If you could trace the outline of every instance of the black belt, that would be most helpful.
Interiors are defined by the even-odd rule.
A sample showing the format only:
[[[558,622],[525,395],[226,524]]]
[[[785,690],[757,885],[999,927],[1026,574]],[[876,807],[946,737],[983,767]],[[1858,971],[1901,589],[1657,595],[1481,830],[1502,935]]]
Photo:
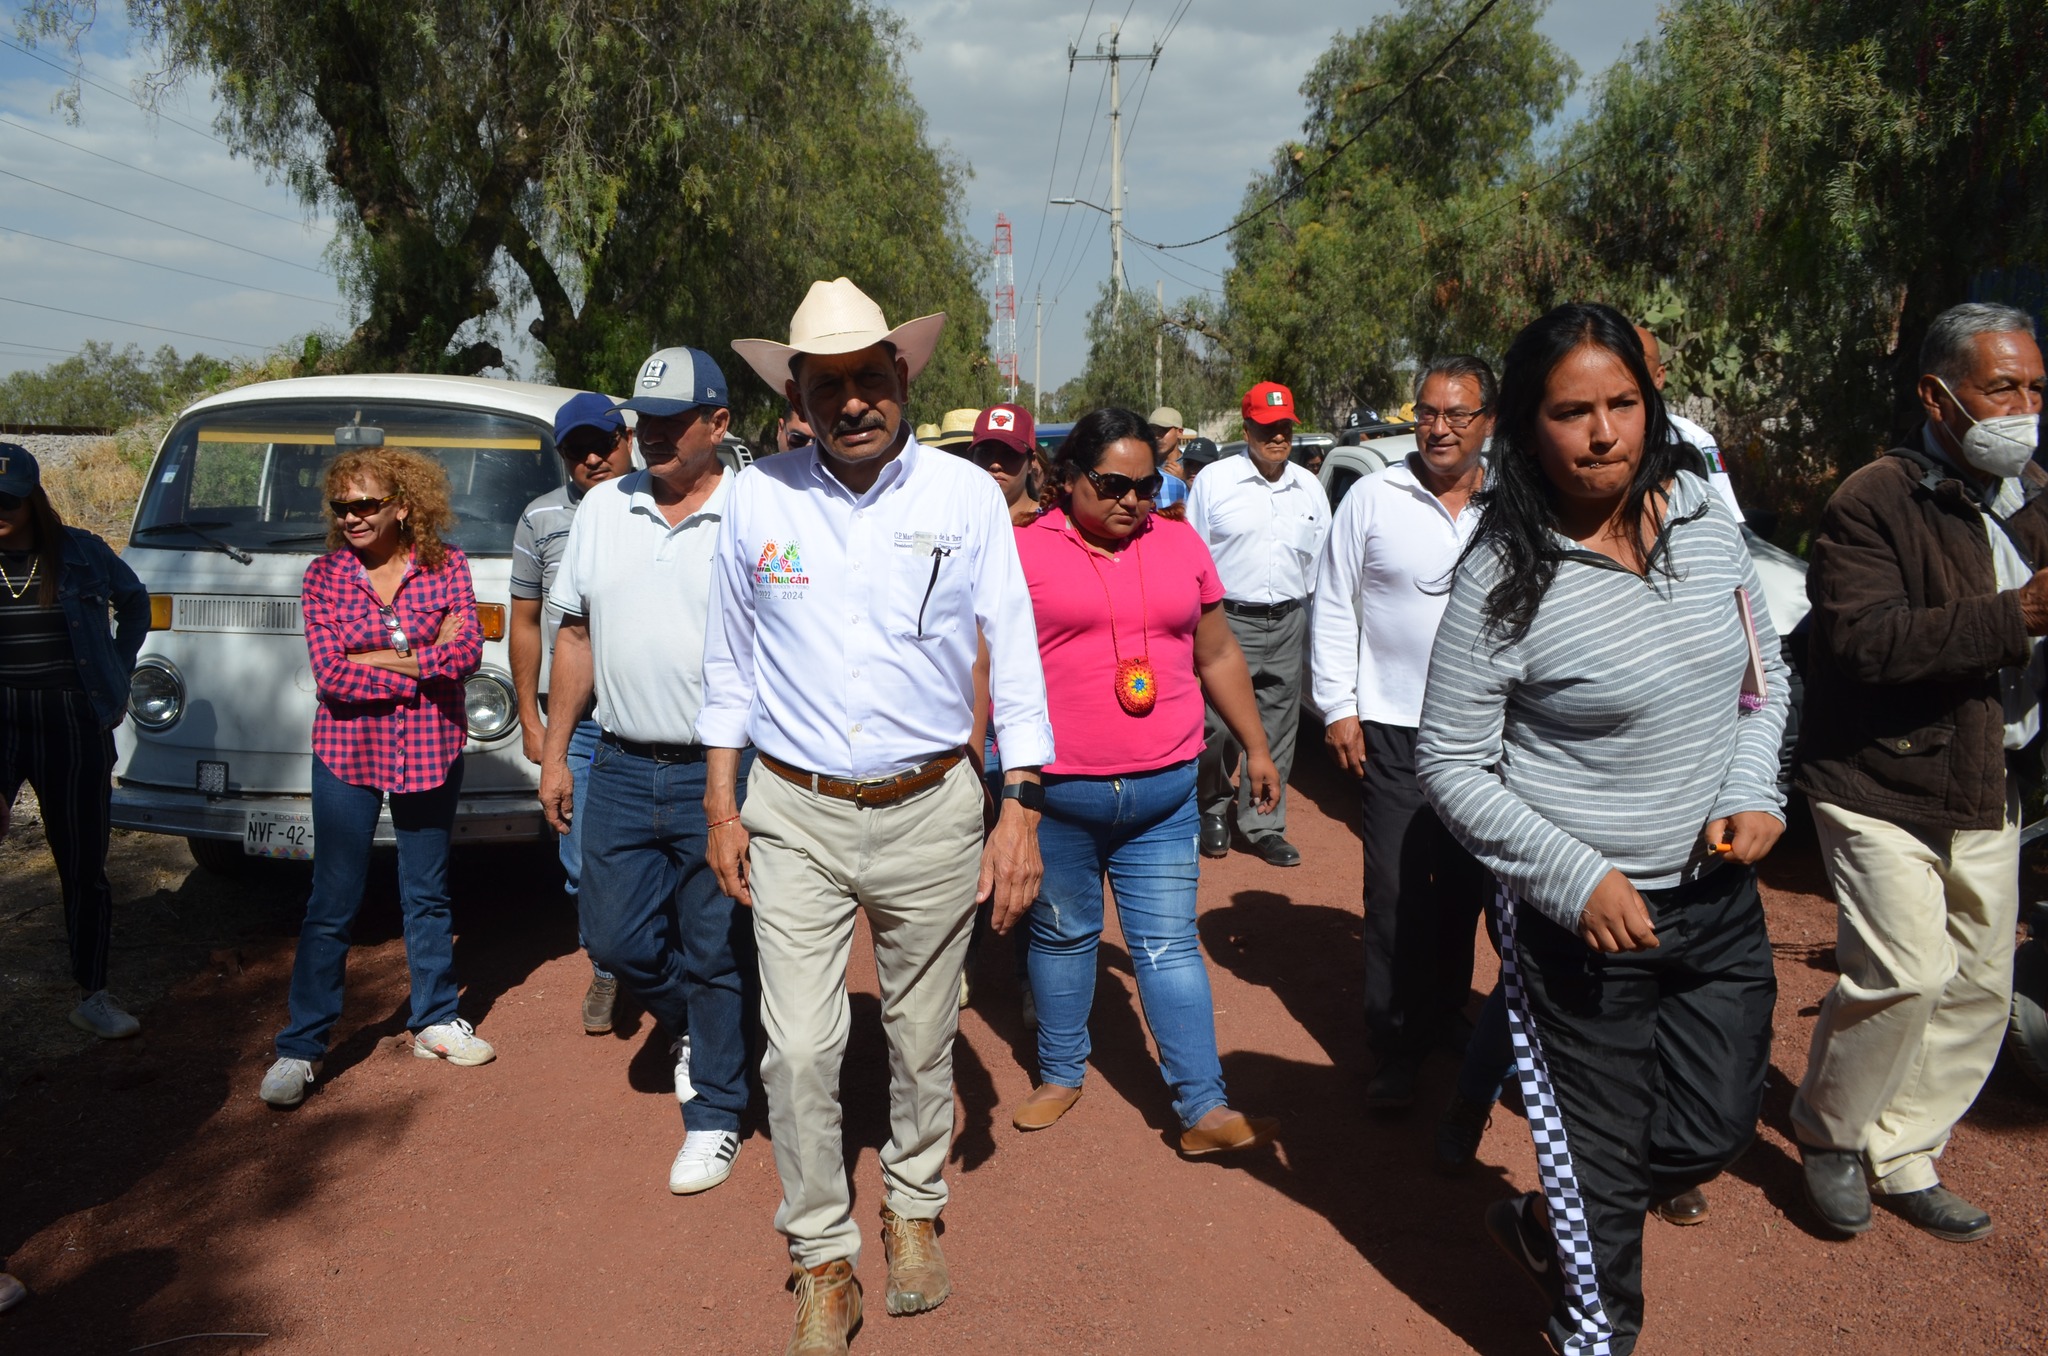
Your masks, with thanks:
[[[1302,606],[1303,599],[1285,599],[1278,602],[1267,604],[1244,603],[1225,599],[1222,605],[1227,615],[1257,618],[1277,619],[1288,615]]]
[[[646,743],[625,739],[607,730],[600,733],[600,741],[632,756],[664,764],[685,764],[703,762],[707,756],[705,747],[698,744],[666,744]]]

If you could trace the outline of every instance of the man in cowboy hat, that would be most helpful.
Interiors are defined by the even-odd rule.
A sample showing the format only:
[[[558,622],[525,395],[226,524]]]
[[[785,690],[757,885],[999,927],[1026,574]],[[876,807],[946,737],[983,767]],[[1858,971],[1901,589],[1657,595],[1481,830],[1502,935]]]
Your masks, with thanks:
[[[734,349],[811,424],[816,445],[758,463],[734,484],[717,556],[719,621],[706,646],[708,700],[696,729],[709,750],[706,807],[713,865],[725,890],[754,909],[766,1047],[762,1071],[783,1198],[775,1224],[789,1239],[799,1309],[789,1356],[843,1352],[862,1310],[854,1268],[861,1241],[842,1152],[839,1083],[849,1024],[846,972],[857,908],[869,914],[890,1060],[890,1139],[881,1152],[888,1312],[908,1315],[938,1306],[951,1287],[934,1224],[948,1197],[942,1174],[954,1124],[951,1063],[963,963],[978,902],[993,896],[996,928],[1007,931],[1032,903],[1041,874],[1037,845],[1038,769],[1053,756],[1033,615],[1004,499],[991,477],[968,461],[924,448],[903,420],[909,385],[930,358],[946,318],[936,313],[890,328],[879,306],[845,278],[815,283],[791,321],[790,341],[736,340]],[[962,755],[972,730],[977,632],[987,640],[995,721],[1006,773],[1000,817],[984,848],[980,762]],[[743,816],[734,791],[741,748],[758,750]]]
[[[960,408],[947,411],[940,422],[938,435],[925,445],[963,455],[975,440],[977,424],[983,411],[973,408]]]

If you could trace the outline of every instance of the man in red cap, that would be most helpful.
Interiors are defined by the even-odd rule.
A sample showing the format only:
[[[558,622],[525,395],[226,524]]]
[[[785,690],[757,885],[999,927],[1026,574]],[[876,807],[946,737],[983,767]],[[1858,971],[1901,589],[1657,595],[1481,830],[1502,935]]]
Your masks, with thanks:
[[[1030,412],[1019,405],[1004,403],[983,410],[976,421],[967,455],[974,464],[988,471],[1005,496],[1014,525],[1022,526],[1037,516],[1041,476],[1035,441],[1035,425]]]
[[[1225,589],[1223,610],[1250,667],[1262,723],[1283,785],[1280,799],[1269,812],[1260,812],[1252,801],[1248,778],[1235,793],[1238,829],[1253,851],[1273,866],[1298,866],[1301,853],[1285,839],[1286,784],[1294,754],[1307,633],[1306,604],[1313,588],[1315,564],[1329,524],[1328,500],[1316,478],[1289,460],[1297,417],[1291,390],[1276,382],[1252,385],[1241,402],[1247,452],[1217,461],[1190,487],[1187,520],[1209,546]],[[1242,753],[1212,708],[1208,715],[1207,746],[1200,765],[1201,852],[1210,858],[1227,855],[1230,843],[1231,774]]]

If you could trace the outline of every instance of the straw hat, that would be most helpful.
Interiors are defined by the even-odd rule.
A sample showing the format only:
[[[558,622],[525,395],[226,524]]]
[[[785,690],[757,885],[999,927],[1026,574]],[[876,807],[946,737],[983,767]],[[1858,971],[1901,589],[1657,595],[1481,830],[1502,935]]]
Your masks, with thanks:
[[[816,281],[791,319],[789,343],[765,339],[732,340],[732,347],[773,390],[780,393],[791,378],[791,360],[796,354],[833,355],[855,352],[883,342],[893,345],[914,380],[930,359],[946,320],[944,313],[926,315],[890,328],[879,305],[843,276],[830,282]]]
[[[928,445],[933,444],[940,435],[940,430],[937,424],[926,423],[917,425],[915,429],[915,436],[919,442]]]
[[[929,439],[920,437],[919,441],[929,446],[950,450],[967,447],[972,441],[976,425],[983,411],[977,408],[952,409],[944,415],[936,437]]]

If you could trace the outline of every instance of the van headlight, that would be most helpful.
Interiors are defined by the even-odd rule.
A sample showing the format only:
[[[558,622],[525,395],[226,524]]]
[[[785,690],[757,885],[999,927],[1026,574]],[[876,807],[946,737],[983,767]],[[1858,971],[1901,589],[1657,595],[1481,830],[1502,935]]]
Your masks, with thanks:
[[[130,715],[139,727],[154,732],[166,730],[177,722],[182,714],[185,701],[184,683],[176,668],[165,659],[151,657],[141,661],[131,675],[128,707]]]
[[[488,741],[504,735],[516,722],[517,710],[515,694],[508,680],[493,672],[479,672],[467,680],[465,687],[468,730],[471,737],[480,741]]]

